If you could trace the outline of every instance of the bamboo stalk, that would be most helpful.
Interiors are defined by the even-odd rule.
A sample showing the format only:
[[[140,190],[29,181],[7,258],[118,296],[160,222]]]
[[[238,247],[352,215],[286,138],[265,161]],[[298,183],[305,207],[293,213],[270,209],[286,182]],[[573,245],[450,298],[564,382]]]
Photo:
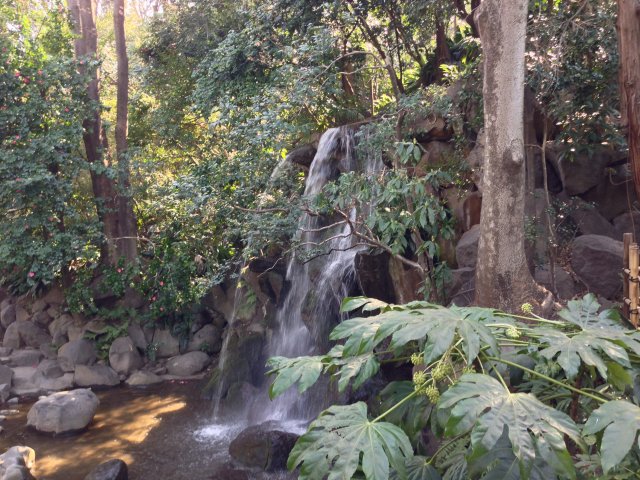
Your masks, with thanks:
[[[638,326],[638,295],[639,291],[638,289],[639,253],[638,243],[634,243],[630,245],[629,254],[629,268],[630,272],[628,284],[629,286],[629,290],[630,308],[629,319],[633,326],[637,328]]]
[[[631,243],[632,243],[633,235],[632,233],[623,233],[623,256],[624,254],[623,263],[623,298],[628,300],[629,296],[629,278],[630,270],[628,270],[629,266],[629,251]],[[629,306],[625,301],[623,304],[623,316],[627,319],[629,319],[630,309],[629,311]]]

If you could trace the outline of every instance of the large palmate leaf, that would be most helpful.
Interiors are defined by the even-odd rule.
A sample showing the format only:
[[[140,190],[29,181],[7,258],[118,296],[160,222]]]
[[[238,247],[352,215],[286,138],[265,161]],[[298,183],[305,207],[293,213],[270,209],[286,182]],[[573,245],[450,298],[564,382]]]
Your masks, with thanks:
[[[491,331],[478,316],[473,316],[473,309],[447,308],[431,304],[420,303],[420,308],[409,308],[390,306],[381,313],[371,317],[346,320],[336,327],[331,334],[331,340],[345,340],[344,355],[356,355],[371,351],[384,340],[391,337],[390,348],[395,349],[413,341],[426,341],[424,349],[427,364],[442,355],[456,340],[456,333],[462,340],[462,345],[468,364],[475,360],[482,346],[487,346],[491,353],[497,354],[498,350],[497,343]]]
[[[604,310],[599,313],[600,306],[595,295],[590,293],[586,295],[581,299],[569,301],[566,308],[560,311],[558,315],[565,320],[579,327],[583,330],[594,328],[621,329],[622,327],[619,321],[619,314],[614,310]]]
[[[521,470],[521,464],[519,460],[515,455],[508,437],[508,432],[506,426],[502,435],[495,445],[491,450],[479,452],[469,457],[468,461],[469,469],[469,474],[467,478],[480,478],[483,480],[520,480],[524,478],[531,480],[552,480],[557,479],[557,476],[551,467],[540,459],[535,460],[529,473],[528,471],[527,477],[523,477]]]
[[[444,431],[450,435],[458,435],[471,432],[472,455],[480,455],[495,448],[506,427],[512,450],[517,459],[521,475],[526,479],[531,471],[536,460],[543,460],[564,475],[573,475],[573,466],[563,438],[565,434],[577,443],[582,442],[576,425],[568,416],[540,402],[534,395],[526,393],[511,393],[497,380],[487,375],[475,374],[466,374],[461,377],[460,381],[443,394],[438,405],[439,409],[452,409]]]
[[[581,361],[588,365],[596,367],[601,376],[607,380],[607,365],[601,354],[606,354],[612,360],[625,367],[630,367],[629,358],[624,348],[606,338],[600,336],[602,332],[586,330],[571,336],[558,330],[541,329],[536,332],[541,335],[541,341],[549,346],[540,351],[541,355],[548,359],[554,359],[557,355],[557,362],[563,369],[569,379],[574,378],[578,373]]]
[[[284,392],[297,382],[298,390],[301,394],[316,383],[324,367],[323,356],[308,356],[306,357],[289,358],[281,357],[273,357],[268,360],[267,367],[271,369],[266,374],[276,374],[276,377],[269,389],[269,395],[271,400]]]
[[[405,460],[405,472],[403,476],[394,471],[390,477],[390,480],[441,480],[442,478],[438,471],[429,463],[429,459],[422,456],[415,456]]]
[[[379,371],[380,365],[379,361],[372,352],[367,353],[353,357],[343,357],[343,345],[336,345],[328,354],[327,359],[330,363],[330,366],[335,366],[339,368],[336,374],[339,378],[338,383],[338,388],[340,392],[344,391],[353,379],[353,388],[357,389],[367,380],[372,377]]]
[[[389,478],[390,466],[405,475],[405,459],[413,455],[412,447],[405,433],[397,426],[384,422],[371,422],[367,416],[367,407],[365,403],[359,402],[353,405],[341,406],[333,406],[323,412],[310,426],[308,432],[302,435],[294,447],[288,459],[288,467],[291,471],[300,465],[299,480],[336,480],[351,479],[357,469],[361,468],[367,480],[385,480]]]
[[[411,439],[415,439],[429,422],[429,417],[433,406],[425,395],[421,395],[415,396],[407,401],[404,400],[415,391],[415,385],[410,381],[395,381],[388,384],[379,394],[380,404],[376,407],[375,411],[380,413],[388,411],[393,407],[396,407],[384,418],[388,421],[401,427]]]
[[[607,402],[592,413],[587,421],[583,430],[583,434],[590,435],[604,430],[601,443],[602,470],[606,473],[620,463],[628,453],[636,442],[636,438],[640,429],[640,407],[626,401],[619,400]],[[637,444],[640,449],[640,437]]]

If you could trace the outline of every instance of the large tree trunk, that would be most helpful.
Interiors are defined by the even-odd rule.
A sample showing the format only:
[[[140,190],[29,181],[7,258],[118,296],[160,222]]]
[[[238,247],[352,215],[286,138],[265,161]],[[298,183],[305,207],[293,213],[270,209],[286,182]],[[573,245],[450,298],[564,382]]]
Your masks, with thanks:
[[[627,129],[628,133],[629,160],[634,181],[636,196],[640,199],[640,0],[618,0],[618,20],[617,24],[620,66],[619,78],[621,99],[620,106],[622,125]]]
[[[92,187],[95,200],[98,217],[102,224],[105,241],[101,249],[101,261],[113,264],[123,255],[118,247],[117,239],[121,237],[117,189],[116,181],[105,173],[105,168],[109,166],[104,154],[108,149],[108,144],[102,123],[100,112],[99,77],[97,69],[90,70],[83,66],[86,71],[90,71],[90,80],[87,86],[87,96],[96,106],[92,114],[83,121],[83,141],[88,162],[95,166],[91,172]],[[76,57],[83,62],[97,58],[97,32],[94,20],[91,0],[67,0],[76,37],[74,45]]]
[[[516,311],[522,303],[533,300],[537,290],[527,265],[524,244],[525,164],[523,132],[523,115],[525,59],[524,54],[528,0],[484,0],[478,10],[477,24],[479,28],[484,60],[484,123],[486,142],[484,157],[483,200],[481,219],[481,230],[476,275],[476,304],[483,306],[489,306],[509,311]]]
[[[119,176],[119,194],[117,198],[119,235],[117,243],[118,256],[124,257],[127,261],[134,261],[137,256],[137,233],[135,217],[133,211],[130,193],[130,171],[127,150],[128,111],[128,98],[129,72],[124,22],[125,18],[125,0],[114,0],[113,11],[116,53],[117,57],[117,105],[115,135],[116,153]]]

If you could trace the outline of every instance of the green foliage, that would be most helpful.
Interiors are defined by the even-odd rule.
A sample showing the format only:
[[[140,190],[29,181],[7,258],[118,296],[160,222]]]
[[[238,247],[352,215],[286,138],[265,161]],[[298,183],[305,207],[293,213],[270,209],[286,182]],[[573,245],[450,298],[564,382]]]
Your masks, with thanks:
[[[99,358],[104,360],[108,360],[110,346],[117,338],[128,335],[129,322],[125,321],[118,325],[107,325],[98,332],[85,332],[85,338],[95,341]]]
[[[367,315],[346,320],[336,327],[330,337],[341,342],[326,355],[296,361],[282,358],[270,362],[279,394],[300,380],[307,390],[323,373],[333,375],[342,391],[348,380],[354,389],[377,372],[377,368],[364,368],[381,361],[401,365],[410,357],[413,364],[412,381],[394,381],[380,392],[373,421],[360,406],[360,419],[374,426],[383,420],[400,428],[411,442],[414,455],[422,455],[421,436],[427,427],[443,442],[431,457],[407,457],[399,468],[389,456],[388,460],[397,470],[390,478],[425,478],[542,479],[595,478],[587,472],[595,472],[598,478],[628,478],[627,473],[639,469],[640,449],[637,439],[640,428],[640,412],[629,385],[638,372],[637,333],[622,326],[611,309],[601,312],[593,294],[571,302],[560,314],[561,320],[549,320],[532,315],[519,317],[484,308],[445,308],[420,301],[398,306],[361,297],[344,299],[343,310]],[[362,458],[345,449],[348,459],[341,459],[341,450],[328,448],[336,442],[332,428],[314,428],[315,423],[298,443],[290,461],[291,468],[306,460],[311,476],[311,465],[320,469],[321,477],[329,472],[337,478],[350,478],[359,467],[366,478],[379,478],[370,465],[365,470]],[[327,412],[349,411],[352,406],[332,407]],[[569,339],[558,343],[557,338]]]
[[[19,293],[40,288],[53,282],[75,265],[96,259],[101,239],[91,201],[87,194],[89,167],[78,150],[83,128],[81,122],[90,107],[84,95],[87,78],[78,72],[78,63],[73,59],[69,26],[61,2],[49,11],[22,4],[7,8],[4,1],[0,6],[0,154],[0,215],[3,234],[0,243],[0,283]]]
[[[390,465],[398,471],[404,471],[404,459],[412,455],[412,448],[408,438],[402,430],[393,424],[382,422],[373,422],[368,419],[366,404],[360,402],[349,406],[333,406],[325,411],[311,424],[307,433],[300,437],[289,457],[288,466],[292,470],[300,465],[300,479],[331,479],[351,478],[360,466],[367,479],[376,480],[388,480]]]

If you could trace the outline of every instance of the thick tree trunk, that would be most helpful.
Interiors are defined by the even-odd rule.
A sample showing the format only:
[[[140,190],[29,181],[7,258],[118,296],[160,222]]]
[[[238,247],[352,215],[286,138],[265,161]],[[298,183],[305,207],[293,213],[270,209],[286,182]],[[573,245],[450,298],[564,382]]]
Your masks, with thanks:
[[[137,233],[135,216],[133,212],[130,190],[130,171],[127,151],[128,105],[129,72],[124,22],[125,18],[125,0],[114,0],[113,9],[115,41],[117,60],[117,105],[115,135],[116,153],[119,176],[119,194],[117,198],[119,236],[117,242],[118,255],[129,261],[135,260],[137,256]]]
[[[620,66],[619,78],[621,99],[620,106],[622,124],[628,131],[629,158],[637,197],[640,198],[640,0],[618,0],[618,20],[617,24]]]
[[[122,256],[116,240],[121,236],[119,209],[116,182],[104,172],[104,168],[108,166],[104,152],[108,151],[108,145],[101,119],[100,108],[96,107],[92,114],[83,121],[83,141],[88,162],[95,166],[91,172],[92,187],[95,200],[98,218],[102,222],[105,241],[101,249],[101,260],[106,263],[115,263]],[[97,32],[94,20],[91,0],[67,0],[76,37],[74,45],[76,57],[83,62],[97,58]],[[100,105],[99,84],[98,70],[93,69],[91,73],[90,81],[87,86],[87,96],[96,106]],[[85,66],[85,71],[90,71]]]
[[[525,40],[528,0],[484,0],[478,10],[477,23],[479,28],[484,60],[484,123],[486,142],[484,157],[483,200],[481,219],[481,230],[476,275],[476,304],[483,306],[489,306],[509,311],[516,311],[522,303],[534,300],[537,289],[527,266],[524,244],[525,165],[523,131],[523,121]]]

